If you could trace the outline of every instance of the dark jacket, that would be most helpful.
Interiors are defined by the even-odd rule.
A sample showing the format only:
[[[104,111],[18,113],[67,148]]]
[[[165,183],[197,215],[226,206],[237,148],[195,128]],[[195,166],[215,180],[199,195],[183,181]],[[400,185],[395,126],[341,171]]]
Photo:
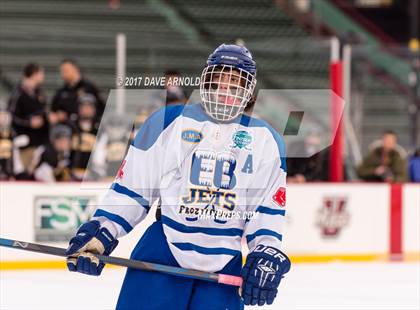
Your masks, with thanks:
[[[92,152],[95,145],[97,132],[98,134],[99,122],[96,120],[91,120],[92,124],[90,129],[83,129],[80,125],[81,120],[76,121],[78,122],[74,122],[72,128],[76,129],[74,130],[72,141],[72,148],[73,152],[74,162],[73,168],[80,169],[86,169]]]
[[[57,91],[53,98],[51,110],[55,112],[59,110],[67,112],[70,119],[76,119],[78,111],[78,97],[86,93],[94,95],[96,99],[96,110],[99,117],[101,116],[104,110],[104,103],[100,97],[98,89],[93,83],[82,78],[76,85],[72,86],[66,84],[61,88]]]
[[[17,135],[27,135],[29,138],[29,143],[28,147],[42,145],[48,141],[48,124],[46,114],[46,98],[38,87],[33,93],[28,92],[20,83],[13,92],[9,100],[8,107],[9,110],[12,115],[12,126]],[[32,116],[38,116],[42,116],[44,120],[44,124],[42,127],[35,129],[30,127],[30,120]]]
[[[372,150],[364,159],[361,165],[359,166],[357,171],[360,178],[367,181],[384,181],[388,176],[392,177],[393,181],[398,182],[403,182],[407,180],[407,166],[405,161],[397,151],[393,150],[389,152],[385,157],[382,147],[379,147]],[[382,175],[376,175],[375,171],[377,167],[382,165],[387,167],[386,172]]]
[[[73,180],[71,172],[72,168],[72,156],[71,152],[64,153],[60,153],[55,150],[52,144],[48,143],[48,144],[38,147],[35,153],[35,169],[34,171],[35,179],[40,180],[44,180],[36,176],[37,171],[46,172],[45,168],[46,169],[50,170],[54,176],[55,181],[69,181]]]
[[[13,176],[13,140],[12,135],[10,131],[0,131],[0,180],[6,180]]]
[[[292,177],[299,174],[304,176],[307,181],[328,181],[329,167],[329,150],[328,148],[315,153],[312,156],[306,157],[307,152],[304,141],[296,141],[289,146],[289,151],[288,153],[292,155],[286,159],[287,167],[287,176]],[[294,157],[294,155],[299,155],[302,157]]]

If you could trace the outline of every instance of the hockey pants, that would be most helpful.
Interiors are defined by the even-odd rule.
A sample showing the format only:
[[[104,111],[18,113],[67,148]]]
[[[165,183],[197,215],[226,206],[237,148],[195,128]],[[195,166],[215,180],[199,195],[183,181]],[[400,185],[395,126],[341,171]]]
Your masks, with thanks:
[[[238,310],[244,308],[243,303],[239,296],[237,287],[199,280],[163,274],[164,273],[136,270],[128,268],[121,290],[116,308],[118,310],[215,310]],[[156,221],[147,230],[136,246],[131,255],[131,259],[180,267],[179,266],[169,249],[163,230],[161,221]],[[242,257],[235,257],[219,272],[227,274],[240,275]]]

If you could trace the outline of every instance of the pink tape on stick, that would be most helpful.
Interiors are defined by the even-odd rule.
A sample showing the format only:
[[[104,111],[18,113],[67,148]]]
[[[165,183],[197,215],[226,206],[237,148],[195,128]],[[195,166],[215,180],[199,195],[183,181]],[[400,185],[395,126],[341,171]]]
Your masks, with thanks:
[[[224,274],[219,274],[218,279],[218,283],[219,283],[236,286],[242,287],[242,278],[237,276],[228,275]]]

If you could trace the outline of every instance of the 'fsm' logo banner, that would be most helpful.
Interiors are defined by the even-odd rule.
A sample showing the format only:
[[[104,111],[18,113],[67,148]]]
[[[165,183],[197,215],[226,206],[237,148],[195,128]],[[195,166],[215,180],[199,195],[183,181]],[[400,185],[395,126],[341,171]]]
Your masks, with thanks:
[[[95,197],[86,196],[82,197],[68,196],[43,196],[41,197],[35,197],[34,201],[35,227],[35,240],[42,242],[48,241],[67,242],[74,234],[77,228],[83,223],[89,220],[94,210]]]

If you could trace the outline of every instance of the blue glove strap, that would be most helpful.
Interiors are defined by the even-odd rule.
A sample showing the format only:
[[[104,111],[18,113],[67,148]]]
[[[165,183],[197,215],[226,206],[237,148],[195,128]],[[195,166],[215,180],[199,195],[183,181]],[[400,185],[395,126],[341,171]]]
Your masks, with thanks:
[[[100,228],[95,237],[104,245],[105,250],[103,254],[104,255],[109,255],[115,248],[118,244],[118,240],[114,238],[110,232],[106,228],[102,227],[103,228]]]
[[[82,224],[79,228],[76,234],[69,242],[69,246],[67,250],[66,251],[66,255],[70,256],[71,255],[75,253],[79,250],[94,237],[95,237],[99,230],[100,226],[100,225],[99,221],[89,221],[89,222]]]

